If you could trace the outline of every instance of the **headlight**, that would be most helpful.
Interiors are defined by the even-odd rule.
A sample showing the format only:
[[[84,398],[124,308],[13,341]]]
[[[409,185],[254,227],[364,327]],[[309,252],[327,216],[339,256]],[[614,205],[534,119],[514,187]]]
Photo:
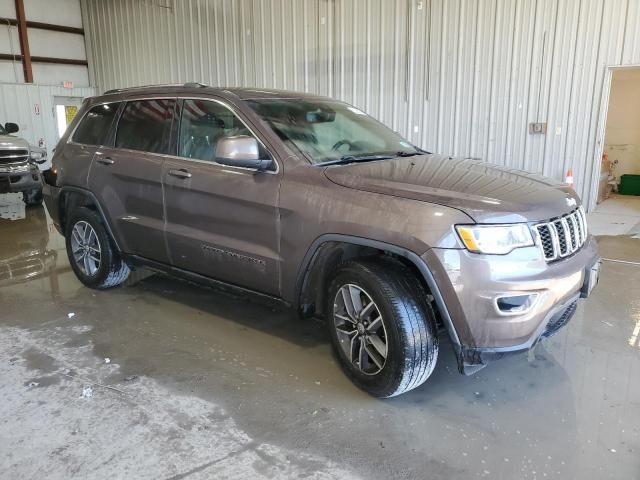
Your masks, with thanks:
[[[471,225],[473,226],[459,225],[455,227],[463,243],[468,250],[474,253],[497,254],[506,254],[517,248],[531,246],[535,244],[529,227],[525,224],[514,224],[512,225]]]
[[[46,156],[46,152],[32,151],[30,153],[30,158],[35,161],[44,160],[46,160],[47,154]]]

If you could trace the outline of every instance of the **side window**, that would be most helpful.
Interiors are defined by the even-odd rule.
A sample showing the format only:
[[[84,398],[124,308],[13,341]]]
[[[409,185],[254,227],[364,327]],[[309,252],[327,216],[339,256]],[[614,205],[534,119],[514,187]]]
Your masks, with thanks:
[[[96,106],[90,109],[86,115],[82,119],[73,135],[72,141],[80,144],[91,145],[103,145],[107,137],[111,125],[121,103],[111,103]]]
[[[118,123],[115,146],[120,148],[143,151],[153,153],[168,153],[169,139],[175,104],[175,99],[155,99],[128,102]]]
[[[182,157],[208,161],[215,161],[216,143],[222,138],[231,136],[246,135],[253,136],[247,128],[235,115],[231,110],[216,102],[204,100],[196,100],[186,99],[183,104],[178,145],[178,155]],[[260,155],[265,159],[269,154],[263,150]]]

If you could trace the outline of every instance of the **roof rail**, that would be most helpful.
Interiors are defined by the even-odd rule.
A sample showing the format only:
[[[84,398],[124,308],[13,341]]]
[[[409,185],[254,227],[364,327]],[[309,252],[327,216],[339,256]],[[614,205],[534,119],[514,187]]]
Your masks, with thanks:
[[[106,95],[131,91],[150,88],[169,87],[191,87],[204,88],[208,86],[198,82],[185,82],[187,83],[163,84],[159,84],[139,86],[130,87],[122,88],[112,89],[105,91],[103,95]]]
[[[188,82],[183,84],[184,87],[200,88],[204,88],[208,87],[208,85],[198,82]]]

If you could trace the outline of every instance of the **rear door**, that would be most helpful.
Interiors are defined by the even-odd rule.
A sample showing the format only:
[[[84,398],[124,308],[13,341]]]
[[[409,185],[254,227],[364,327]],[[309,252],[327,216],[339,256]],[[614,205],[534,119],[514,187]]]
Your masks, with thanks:
[[[111,131],[121,104],[117,102],[113,102],[95,105],[87,110],[63,148],[57,148],[55,153],[56,163],[59,167],[57,176],[67,185],[86,188],[88,175],[95,152],[104,145],[109,143]]]
[[[164,236],[164,220],[162,186],[162,174],[165,157],[169,149],[176,100],[172,98],[154,98],[128,101],[122,109],[111,146],[103,146],[96,152],[89,179],[89,188],[95,193],[108,216],[123,251],[163,263],[168,263],[168,257]]]
[[[208,99],[186,99],[182,102],[178,132],[177,157],[168,158],[164,167],[164,183],[166,218],[166,236],[172,262],[177,267],[269,294],[279,294],[279,269],[278,202],[281,170],[259,172],[253,169],[225,166],[215,162],[216,143],[223,137],[237,135],[255,135],[237,115],[224,103]]]

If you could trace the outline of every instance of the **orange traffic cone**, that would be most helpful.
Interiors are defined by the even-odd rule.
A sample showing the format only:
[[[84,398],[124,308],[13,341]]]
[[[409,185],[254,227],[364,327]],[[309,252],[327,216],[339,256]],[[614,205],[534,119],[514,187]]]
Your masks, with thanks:
[[[569,168],[566,174],[565,183],[570,186],[573,187],[574,183],[572,168]]]

